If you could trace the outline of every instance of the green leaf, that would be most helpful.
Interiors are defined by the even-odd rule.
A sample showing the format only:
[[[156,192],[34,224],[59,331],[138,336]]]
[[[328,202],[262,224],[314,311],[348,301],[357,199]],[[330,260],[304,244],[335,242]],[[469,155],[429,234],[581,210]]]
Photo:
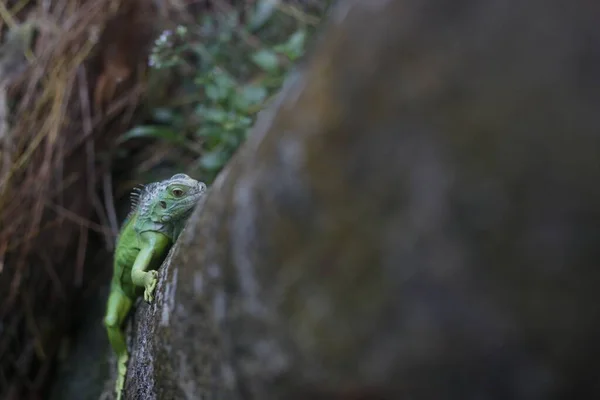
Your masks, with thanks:
[[[267,90],[262,86],[249,84],[241,88],[234,100],[234,106],[238,109],[242,111],[247,111],[247,109],[255,105],[262,103],[267,96]]]
[[[194,79],[193,81],[195,85],[199,86],[203,86],[209,83],[210,82],[206,75],[202,74],[203,75],[197,75]]]
[[[219,41],[223,43],[227,43],[231,41],[233,35],[232,32],[228,31],[223,31],[225,32],[221,32],[218,37]]]
[[[210,84],[205,86],[205,93],[208,98],[213,101],[217,101],[221,99],[226,96],[226,92],[225,95],[222,90],[218,86],[213,84]]]
[[[279,67],[279,61],[277,56],[275,52],[268,50],[264,49],[256,52],[251,55],[251,60],[262,69],[267,72],[275,72]]]
[[[153,138],[165,140],[169,142],[178,143],[182,143],[184,138],[181,134],[167,127],[155,126],[149,125],[144,126],[138,126],[133,128],[120,136],[117,142],[122,143],[128,140],[135,138]]]
[[[236,86],[236,82],[224,73],[215,69],[211,74],[209,79],[206,80],[205,93],[208,98],[213,101],[218,102],[226,99]]]
[[[218,86],[223,90],[227,90],[228,91],[236,87],[236,82],[225,73],[217,70],[213,73],[214,75],[214,83]]]
[[[210,125],[203,125],[196,130],[196,135],[202,137],[209,137],[214,136],[217,131],[218,133],[218,131],[214,126]]]
[[[239,135],[233,132],[224,132],[222,135],[222,142],[226,144],[232,148],[236,148],[240,143],[241,137],[240,139]]]
[[[220,168],[226,163],[227,159],[227,155],[221,150],[216,150],[204,153],[201,157],[199,162],[202,167],[209,170],[215,170]]]
[[[239,119],[239,123],[242,128],[249,128],[253,121],[251,118],[243,116],[242,115]]]
[[[231,131],[237,128],[236,123],[232,121],[228,121],[223,124],[223,129],[226,131]]]
[[[201,115],[206,121],[218,123],[224,123],[228,118],[228,114],[225,110],[218,108],[205,108],[202,113]]]
[[[250,21],[248,24],[248,29],[251,31],[255,31],[261,28],[273,15],[276,9],[278,2],[277,0],[259,0],[254,12],[251,16]]]
[[[307,35],[306,30],[300,29],[293,34],[292,34],[286,42],[280,44],[273,47],[273,51],[284,54],[293,61],[303,55]]]
[[[175,116],[172,109],[164,108],[157,108],[152,111],[152,116],[154,121],[161,123],[170,123],[172,124],[174,122]]]
[[[300,29],[291,36],[286,44],[286,48],[287,50],[286,55],[292,60],[297,58],[301,56],[304,52],[304,48],[306,40],[307,35],[305,29]]]

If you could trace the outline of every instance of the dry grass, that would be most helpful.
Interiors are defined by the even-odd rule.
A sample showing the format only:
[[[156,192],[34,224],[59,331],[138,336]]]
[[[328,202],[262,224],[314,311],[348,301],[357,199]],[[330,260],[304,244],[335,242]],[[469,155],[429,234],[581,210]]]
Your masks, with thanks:
[[[157,17],[168,15],[176,10],[176,1],[164,1],[164,9],[150,10],[147,1],[121,0],[58,0],[46,1],[11,0],[0,2],[0,30],[4,41],[8,30],[26,21],[36,26],[38,33],[31,51],[27,53],[28,64],[24,72],[0,85],[10,108],[3,107],[10,117],[10,127],[0,138],[0,399],[32,398],[44,388],[68,318],[70,300],[86,279],[84,264],[90,232],[95,231],[104,237],[108,250],[112,244],[116,230],[115,212],[104,205],[112,205],[110,158],[98,156],[111,150],[116,136],[129,127],[144,88],[145,46],[150,42]]]

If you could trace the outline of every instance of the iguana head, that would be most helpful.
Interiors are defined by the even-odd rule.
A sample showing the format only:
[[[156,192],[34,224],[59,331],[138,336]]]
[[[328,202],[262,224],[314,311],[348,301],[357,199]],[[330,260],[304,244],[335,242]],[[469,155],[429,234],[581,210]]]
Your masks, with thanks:
[[[156,197],[154,201],[154,215],[159,218],[160,222],[167,222],[184,218],[189,214],[207,189],[206,185],[184,174],[177,174],[169,179],[159,183]]]
[[[207,192],[207,187],[205,183],[196,180],[185,174],[177,174],[168,179],[163,181],[147,184],[139,192],[139,197],[137,200],[133,199],[133,208],[138,211],[137,224],[137,231],[150,230],[155,230],[164,232],[171,231],[174,225],[179,225],[184,222],[200,199]]]

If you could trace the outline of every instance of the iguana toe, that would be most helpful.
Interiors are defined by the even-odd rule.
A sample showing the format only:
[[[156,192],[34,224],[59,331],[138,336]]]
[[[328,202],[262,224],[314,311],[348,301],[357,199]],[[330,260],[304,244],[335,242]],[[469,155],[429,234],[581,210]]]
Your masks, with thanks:
[[[148,303],[152,302],[154,298],[153,294],[157,284],[157,275],[158,275],[157,271],[151,270],[153,271],[148,271],[146,287],[145,286],[144,298]]]

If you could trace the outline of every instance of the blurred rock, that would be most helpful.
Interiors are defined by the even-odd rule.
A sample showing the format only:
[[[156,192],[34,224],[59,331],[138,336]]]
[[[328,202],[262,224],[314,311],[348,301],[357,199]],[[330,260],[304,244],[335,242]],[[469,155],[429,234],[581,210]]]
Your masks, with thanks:
[[[203,208],[198,208],[162,273],[156,304],[138,309],[134,353],[126,385],[128,399],[567,399],[600,396],[596,369],[600,320],[600,184],[600,31],[598,2],[545,0],[350,0],[339,3],[305,67],[289,79],[277,103],[263,113],[247,142],[214,184]]]

